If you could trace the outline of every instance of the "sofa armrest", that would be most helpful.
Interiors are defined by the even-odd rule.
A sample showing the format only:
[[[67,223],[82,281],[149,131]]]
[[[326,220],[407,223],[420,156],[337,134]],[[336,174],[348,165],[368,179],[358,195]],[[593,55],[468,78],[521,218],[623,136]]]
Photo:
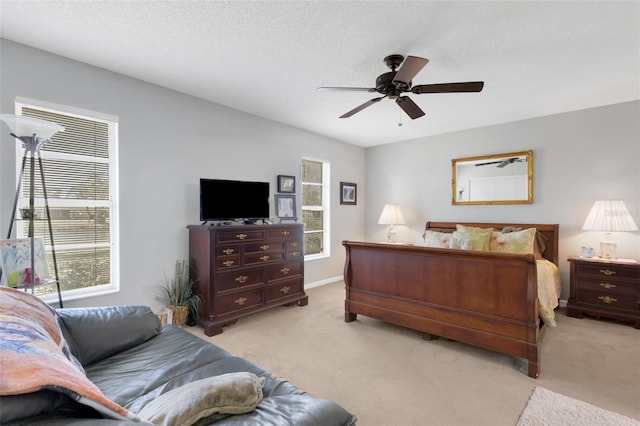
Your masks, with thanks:
[[[110,307],[75,308],[57,309],[59,322],[73,354],[85,366],[132,347],[144,342],[160,333],[161,325],[159,320],[149,307],[143,306],[112,306]]]

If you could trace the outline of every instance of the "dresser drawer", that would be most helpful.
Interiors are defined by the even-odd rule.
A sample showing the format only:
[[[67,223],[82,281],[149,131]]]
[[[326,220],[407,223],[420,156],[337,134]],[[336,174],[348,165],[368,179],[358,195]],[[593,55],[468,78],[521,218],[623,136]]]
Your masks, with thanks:
[[[615,294],[591,291],[579,290],[577,292],[577,303],[586,304],[603,307],[610,309],[618,309],[639,310],[638,297],[634,295],[622,294]]]
[[[220,256],[215,258],[215,262],[216,270],[223,270],[227,269],[236,268],[240,266],[240,255],[233,255],[231,256]]]
[[[576,272],[578,276],[585,277],[601,277],[614,279],[618,278],[623,279],[629,279],[636,280],[640,279],[640,268],[634,267],[625,267],[624,265],[616,264],[607,265],[602,263],[598,265],[580,264],[576,265]]]
[[[605,294],[619,294],[636,295],[640,294],[640,286],[632,283],[614,280],[604,277],[600,279],[584,278],[579,278],[576,284],[578,289],[597,292]]]
[[[301,234],[300,228],[295,229],[287,229],[271,230],[267,231],[267,239],[271,240],[282,239],[299,239]]]
[[[218,293],[240,288],[264,283],[264,268],[246,268],[242,269],[239,269],[232,272],[227,272],[217,273],[215,277],[216,287],[215,291]]]
[[[282,264],[277,265],[273,265],[267,268],[267,281],[270,282],[276,280],[283,279],[295,276],[301,275],[303,268],[303,263],[299,261],[297,262],[289,262]]]
[[[266,289],[266,303],[301,293],[303,290],[303,281],[300,277],[292,280],[281,281],[276,284],[268,286]]]
[[[264,264],[268,262],[280,261],[284,260],[284,252],[267,252],[265,253],[258,253],[245,255],[244,260],[244,264],[248,266],[251,265]]]
[[[240,311],[244,309],[252,308],[263,304],[263,288],[259,288],[249,291],[239,292],[222,296],[217,296],[215,302],[214,310],[216,315],[223,315]]]
[[[264,242],[260,243],[245,244],[244,248],[244,254],[261,253],[271,251],[284,251],[285,246],[283,242]]]
[[[264,232],[259,230],[253,230],[243,229],[241,230],[225,231],[216,233],[218,243],[238,242],[247,241],[258,241],[264,239]]]

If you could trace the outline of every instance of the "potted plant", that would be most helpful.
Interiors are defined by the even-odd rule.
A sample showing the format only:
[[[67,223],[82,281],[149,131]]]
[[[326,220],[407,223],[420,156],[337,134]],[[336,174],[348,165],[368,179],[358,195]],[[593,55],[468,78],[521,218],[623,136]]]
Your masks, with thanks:
[[[189,274],[189,268],[188,263],[184,260],[176,260],[174,276],[170,277],[165,276],[165,281],[162,287],[158,300],[166,305],[172,311],[172,323],[177,326],[184,326],[187,317],[190,313],[196,317],[201,305],[201,300],[200,296],[193,293],[193,285],[194,283]]]

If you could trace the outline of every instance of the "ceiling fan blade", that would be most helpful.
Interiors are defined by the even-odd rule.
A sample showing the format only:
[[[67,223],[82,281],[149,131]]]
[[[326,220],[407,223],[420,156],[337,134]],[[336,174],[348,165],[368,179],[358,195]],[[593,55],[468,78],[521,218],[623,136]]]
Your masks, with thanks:
[[[483,88],[485,82],[479,81],[474,82],[447,83],[437,84],[419,85],[415,86],[410,91],[416,94],[435,93],[467,92],[480,92]]]
[[[370,88],[350,87],[318,87],[317,90],[320,91],[361,91],[372,92],[376,92],[376,88]]]
[[[339,117],[340,118],[346,118],[351,117],[351,116],[376,103],[385,98],[384,97],[375,98],[368,101],[355,108]]]
[[[487,165],[496,164],[502,163],[502,161],[494,161],[492,162],[488,162],[475,164],[476,167],[481,166]]]
[[[414,102],[408,97],[404,96],[396,99],[396,102],[404,111],[411,119],[415,119],[424,116],[425,114],[418,105]]]
[[[393,79],[393,83],[399,83],[403,84],[408,85],[411,81],[424,66],[429,62],[428,59],[412,56],[408,56],[404,61],[399,69]]]

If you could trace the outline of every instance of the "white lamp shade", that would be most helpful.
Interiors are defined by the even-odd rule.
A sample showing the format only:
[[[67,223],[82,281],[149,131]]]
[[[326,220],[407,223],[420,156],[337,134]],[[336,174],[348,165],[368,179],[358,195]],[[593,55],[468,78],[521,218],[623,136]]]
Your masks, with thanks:
[[[378,224],[389,225],[401,225],[405,223],[400,208],[396,205],[390,204],[385,205],[381,214],[378,221]]]
[[[35,134],[40,138],[49,140],[56,132],[64,132],[64,127],[48,121],[30,117],[7,114],[0,114],[0,120],[4,121],[14,135],[21,137],[26,136],[30,137]]]
[[[638,228],[622,200],[605,200],[595,202],[586,219],[582,228],[584,230],[610,232],[637,231]]]

